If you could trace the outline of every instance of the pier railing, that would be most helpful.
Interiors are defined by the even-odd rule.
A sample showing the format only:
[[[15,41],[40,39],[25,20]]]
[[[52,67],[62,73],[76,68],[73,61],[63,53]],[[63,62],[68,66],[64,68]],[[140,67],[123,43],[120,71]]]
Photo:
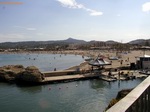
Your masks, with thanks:
[[[113,106],[108,110],[105,112],[150,112],[150,76],[149,76],[134,89],[126,96],[121,100]]]

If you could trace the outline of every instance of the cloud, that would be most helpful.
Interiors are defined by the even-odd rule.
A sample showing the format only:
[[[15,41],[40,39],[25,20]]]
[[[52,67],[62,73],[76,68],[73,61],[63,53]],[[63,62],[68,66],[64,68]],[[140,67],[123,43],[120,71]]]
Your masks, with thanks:
[[[12,26],[14,27],[23,29],[31,31],[35,31],[36,29],[37,28],[28,27],[16,26]]]
[[[98,11],[90,9],[81,4],[78,3],[74,0],[58,0],[56,1],[60,2],[63,7],[71,8],[78,9],[82,9],[90,13],[91,16],[98,16],[103,15],[103,12]]]
[[[142,11],[145,12],[150,12],[150,2],[146,2],[146,3],[142,5]]]
[[[70,8],[82,8],[85,7],[81,4],[78,4],[75,0],[56,0],[62,4],[62,6]]]
[[[95,10],[89,9],[84,7],[83,9],[91,13],[89,14],[92,16],[98,16],[104,14],[101,12],[99,12]]]

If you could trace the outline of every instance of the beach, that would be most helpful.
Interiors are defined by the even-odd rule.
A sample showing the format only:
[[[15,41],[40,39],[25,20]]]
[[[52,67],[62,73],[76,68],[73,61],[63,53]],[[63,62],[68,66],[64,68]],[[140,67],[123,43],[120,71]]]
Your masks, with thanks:
[[[118,51],[113,51],[109,50],[111,51],[100,50],[90,51],[92,50],[88,51],[77,50],[73,51],[64,51],[60,53],[69,54],[81,55],[85,57],[86,56],[90,56],[95,58],[99,55],[101,55],[106,61],[111,62],[111,65],[108,65],[104,67],[107,68],[112,68],[114,69],[118,67],[125,66],[130,66],[130,63],[136,63],[137,57],[144,56],[144,54],[149,55],[150,55],[150,51],[135,50],[128,52],[124,52],[117,54],[121,57],[120,59],[120,60],[113,60],[110,60],[107,58],[111,57],[116,56],[116,52]],[[82,63],[81,62],[80,66],[77,66],[81,68],[79,69],[87,70],[91,69],[91,66],[86,62]],[[72,67],[69,69],[74,69],[77,67],[75,66],[76,67]],[[121,60],[124,60],[123,61],[121,65],[120,62],[120,61]],[[58,51],[57,53],[59,53]]]
[[[63,51],[27,51],[11,52],[0,52],[0,54],[61,54],[68,55],[66,54],[80,55],[84,58],[85,57],[92,57],[96,58],[98,55],[103,56],[103,58],[107,61],[111,62],[111,65],[104,66],[107,68],[116,68],[122,66],[129,66],[131,62],[132,63],[136,63],[136,59],[138,59],[135,57],[143,56],[145,54],[150,55],[150,51],[146,50],[148,51],[136,50],[132,50],[129,52],[123,51],[125,52],[119,53],[118,54],[121,58],[119,59],[123,60],[122,65],[120,64],[120,60],[111,60],[111,61],[107,58],[111,57],[116,56],[116,52],[118,51],[106,50],[65,50]],[[86,62],[81,63],[79,66],[72,66],[68,68],[69,70],[72,69],[76,69],[78,67],[83,70],[87,70],[91,69],[91,66]]]

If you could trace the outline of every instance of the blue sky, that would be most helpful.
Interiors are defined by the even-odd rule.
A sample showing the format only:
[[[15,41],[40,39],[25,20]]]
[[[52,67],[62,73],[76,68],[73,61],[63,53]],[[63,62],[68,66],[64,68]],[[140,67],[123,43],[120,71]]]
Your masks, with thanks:
[[[121,42],[127,42],[136,39],[150,39],[150,0],[0,0],[0,42],[34,41],[60,40],[66,39],[70,37],[78,39],[87,40],[85,41],[95,40],[102,41],[113,40]]]

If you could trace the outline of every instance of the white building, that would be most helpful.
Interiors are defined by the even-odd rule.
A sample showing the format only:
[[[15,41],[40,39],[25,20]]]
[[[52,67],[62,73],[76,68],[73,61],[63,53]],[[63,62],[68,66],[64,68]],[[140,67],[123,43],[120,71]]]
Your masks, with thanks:
[[[140,56],[138,62],[138,64],[139,68],[144,69],[149,69],[150,71],[150,56],[148,55],[143,55],[145,56]]]

